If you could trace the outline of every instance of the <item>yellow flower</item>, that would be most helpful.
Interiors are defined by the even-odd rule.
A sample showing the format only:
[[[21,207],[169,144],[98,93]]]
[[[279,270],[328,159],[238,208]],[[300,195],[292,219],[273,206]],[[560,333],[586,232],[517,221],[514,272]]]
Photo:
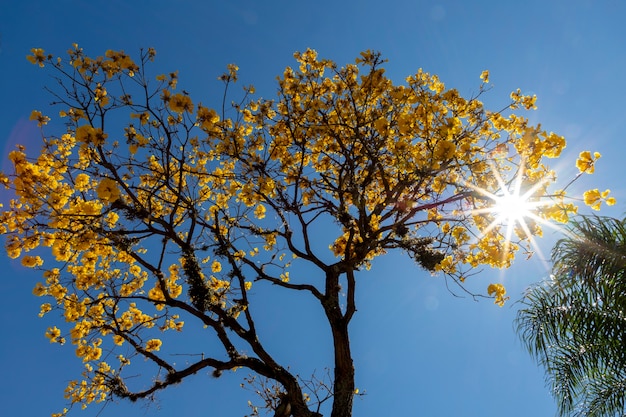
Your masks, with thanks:
[[[565,146],[566,146],[566,142],[564,137],[555,134],[551,132],[548,137],[544,143],[545,148],[543,151],[543,156],[550,158],[558,158]]]
[[[80,213],[84,215],[99,215],[101,211],[102,207],[101,203],[100,203],[96,201],[83,201],[80,205],[78,211]]]
[[[608,205],[614,205],[615,203],[615,199],[611,197],[612,198],[607,198],[610,193],[610,191],[611,190],[607,189],[605,191],[601,193],[602,200],[603,198],[607,204]],[[611,204],[610,202],[609,204],[609,200],[612,200]]]
[[[576,162],[576,166],[581,173],[593,174],[595,169],[594,166],[596,160],[602,156],[599,152],[595,152],[592,158],[591,151],[584,151],[579,154],[579,157]]]
[[[233,64],[228,64],[227,67],[228,73],[224,74],[217,78],[223,81],[231,81],[236,82],[238,78],[237,76],[237,72],[239,69],[238,65]]]
[[[193,113],[193,104],[191,98],[188,96],[183,94],[177,93],[169,98],[168,104],[171,110],[175,112],[180,113],[186,111],[189,113]]]
[[[85,191],[87,188],[89,184],[90,178],[86,173],[81,173],[76,176],[76,177],[74,181],[74,185],[77,191]]]
[[[52,246],[52,254],[57,261],[65,261],[69,260],[72,254],[71,248],[67,242],[60,240],[55,240]]]
[[[41,127],[47,124],[50,120],[49,116],[44,116],[40,111],[34,110],[33,110],[30,115],[29,120],[35,120],[38,122],[38,126]]]
[[[33,48],[31,49],[32,55],[31,55],[26,56],[27,60],[33,64],[37,64],[41,67],[44,67],[44,62],[47,58],[45,54],[44,55],[44,50],[40,48]]]
[[[54,343],[59,342],[63,339],[59,339],[61,332],[56,326],[52,327],[49,327],[45,335],[50,341],[50,343]]]
[[[199,105],[197,112],[197,120],[200,125],[202,129],[207,130],[212,129],[215,124],[219,122],[220,118],[218,114],[213,109],[209,109],[203,106]]]
[[[63,417],[67,415],[68,409],[66,408],[65,407],[61,413],[54,413],[50,416],[53,417]]]
[[[489,83],[489,72],[488,70],[483,70],[480,76],[480,79],[485,83]]]
[[[377,130],[379,134],[384,135],[386,132],[388,128],[388,121],[384,118],[380,118],[374,122],[374,126],[376,130]]]
[[[265,216],[266,210],[264,206],[260,204],[255,208],[254,213],[255,217],[258,219],[263,219]]]
[[[96,146],[99,146],[103,144],[107,136],[100,128],[95,128],[90,125],[82,125],[76,129],[76,140],[88,144],[92,144]]]
[[[451,159],[454,155],[456,151],[456,146],[453,142],[445,140],[440,140],[437,144],[435,148],[434,154],[434,158],[439,161],[445,161]]]
[[[100,83],[98,83],[96,88],[95,89],[94,93],[95,95],[94,100],[102,107],[107,105],[109,101],[109,97],[108,99],[106,88],[102,87]]]
[[[118,220],[119,220],[119,216],[117,213],[113,212],[109,212],[106,216],[105,221],[106,219],[107,226],[112,229],[115,228],[116,225]]]
[[[231,63],[227,65],[227,68],[231,77],[236,77],[236,74],[239,69],[240,68],[236,65]]]
[[[588,206],[597,211],[600,210],[601,205],[603,201],[610,206],[615,205],[616,201],[613,197],[609,197],[610,190],[608,189],[601,193],[598,189],[596,189],[586,191],[583,195],[584,203]]]
[[[22,249],[21,242],[16,236],[10,236],[5,244],[5,248],[9,257],[12,259],[15,259],[19,257]]]
[[[37,316],[42,317],[47,313],[52,310],[52,307],[50,303],[45,303],[40,306],[40,312]]]
[[[178,79],[178,71],[174,71],[176,72],[170,72],[169,77],[168,85],[171,89],[175,89],[177,85]]]
[[[162,344],[162,341],[158,339],[151,339],[147,341],[146,345],[145,350],[149,352],[154,351],[159,351]]]
[[[120,198],[120,192],[115,181],[109,178],[103,178],[100,182],[96,190],[99,198],[106,202],[114,202]]]
[[[211,269],[213,273],[217,273],[221,271],[222,269],[221,263],[218,261],[216,260],[212,263],[211,268]]]
[[[102,352],[102,348],[98,347],[102,343],[101,339],[96,339],[91,346],[86,344],[84,341],[78,345],[75,351],[77,357],[82,358],[83,362],[94,361],[100,359]]]
[[[509,299],[509,297],[505,297],[506,291],[505,287],[501,284],[495,284],[491,283],[488,287],[487,291],[489,295],[495,297],[494,303],[500,306],[504,305],[505,301]]]
[[[29,255],[22,257],[21,262],[22,265],[26,267],[33,268],[37,266],[41,266],[43,264],[43,260],[38,256],[27,256]]]
[[[560,223],[567,223],[569,220],[569,214],[577,214],[577,208],[574,204],[570,203],[566,204],[560,203],[554,205],[543,208],[542,211],[545,217],[556,221]]]
[[[47,294],[47,290],[45,286],[41,283],[37,283],[32,292],[36,296],[42,296]]]
[[[589,190],[585,192],[583,196],[585,204],[589,206],[593,209],[595,210],[599,210],[601,202],[600,199],[601,199],[599,190],[597,189],[593,189],[595,190]]]

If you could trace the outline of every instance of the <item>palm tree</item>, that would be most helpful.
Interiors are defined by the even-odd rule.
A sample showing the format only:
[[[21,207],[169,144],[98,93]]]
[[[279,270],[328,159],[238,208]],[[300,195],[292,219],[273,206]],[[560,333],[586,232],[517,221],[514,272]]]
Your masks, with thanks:
[[[522,301],[523,307],[518,313],[516,324],[518,332],[528,350],[545,369],[548,383],[558,404],[559,416],[626,416],[626,220],[595,216],[584,216],[571,224],[566,237],[557,242],[553,250],[553,274],[550,280],[530,288]]]

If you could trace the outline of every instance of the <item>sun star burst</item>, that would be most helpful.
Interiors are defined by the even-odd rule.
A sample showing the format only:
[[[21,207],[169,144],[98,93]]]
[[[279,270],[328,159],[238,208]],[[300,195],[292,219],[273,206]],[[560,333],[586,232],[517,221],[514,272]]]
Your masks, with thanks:
[[[486,200],[490,202],[485,208],[471,210],[471,214],[491,214],[493,219],[480,235],[484,236],[496,228],[505,227],[503,257],[508,252],[515,232],[520,239],[526,239],[532,249],[531,253],[536,252],[542,255],[541,251],[535,239],[537,232],[533,229],[538,225],[559,228],[537,215],[537,209],[542,206],[549,205],[550,201],[542,200],[536,195],[538,190],[544,186],[545,182],[538,182],[524,190],[523,183],[524,173],[523,169],[519,169],[510,183],[505,182],[498,170],[492,167],[498,183],[498,190],[494,193],[478,187],[470,186]]]

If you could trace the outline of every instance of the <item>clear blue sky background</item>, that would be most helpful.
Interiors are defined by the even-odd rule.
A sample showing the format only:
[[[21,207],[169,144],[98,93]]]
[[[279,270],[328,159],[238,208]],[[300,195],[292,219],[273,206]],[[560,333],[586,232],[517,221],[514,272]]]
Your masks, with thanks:
[[[468,95],[476,91],[482,69],[490,69],[493,88],[484,100],[488,107],[499,107],[516,87],[540,97],[532,121],[567,137],[568,148],[557,168],[563,184],[575,174],[574,161],[581,149],[602,152],[597,174],[578,183],[577,188],[611,188],[619,203],[601,214],[622,216],[626,199],[623,126],[626,119],[626,24],[626,3],[621,1],[544,0],[514,1],[447,0],[327,1],[136,1],[0,0],[0,150],[3,170],[8,168],[6,156],[18,142],[37,150],[40,134],[28,117],[32,109],[46,110],[51,98],[42,88],[53,80],[24,59],[31,47],[40,47],[60,55],[76,41],[91,55],[102,55],[106,49],[122,49],[134,54],[143,46],[157,48],[156,72],[180,70],[180,87],[188,90],[196,101],[217,103],[222,91],[215,79],[229,62],[239,64],[242,83],[255,85],[260,95],[271,98],[276,90],[275,76],[293,62],[292,52],[310,47],[341,64],[350,62],[364,49],[380,50],[389,60],[386,73],[399,82],[420,68],[439,75],[446,85]],[[397,254],[382,258],[358,284],[358,311],[351,328],[358,387],[368,394],[356,400],[354,416],[528,417],[553,416],[556,410],[540,370],[529,358],[512,330],[517,300],[527,286],[548,276],[547,265],[540,256],[531,261],[519,260],[513,269],[502,272],[488,269],[473,278],[473,288],[482,290],[491,282],[505,282],[513,300],[502,309],[489,302],[451,296],[440,278],[430,276]],[[81,367],[70,346],[50,345],[44,335],[46,327],[59,319],[37,317],[40,301],[30,294],[39,276],[2,257],[0,263],[3,294],[0,312],[0,416],[45,416],[64,407],[63,390],[68,380],[77,377]],[[245,372],[216,379],[200,374],[165,392],[153,404],[113,404],[102,410],[98,405],[74,413],[79,416],[242,416],[248,411],[245,401],[254,395],[238,387]],[[329,354],[327,330],[317,319],[303,318],[296,323],[283,319],[294,314],[287,308],[268,307],[266,338],[296,369],[322,369]],[[557,235],[548,230],[541,247],[546,256]]]

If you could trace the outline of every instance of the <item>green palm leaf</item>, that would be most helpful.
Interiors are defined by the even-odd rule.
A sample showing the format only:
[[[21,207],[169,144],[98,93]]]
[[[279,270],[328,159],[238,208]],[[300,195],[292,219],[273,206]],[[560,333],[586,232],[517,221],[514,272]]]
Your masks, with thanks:
[[[595,216],[586,216],[571,224],[567,236],[555,245],[552,255],[554,265],[552,279],[529,289],[523,300],[523,308],[519,311],[516,323],[519,335],[529,351],[545,369],[548,382],[557,401],[560,416],[625,416],[626,378],[626,290],[626,220]]]

